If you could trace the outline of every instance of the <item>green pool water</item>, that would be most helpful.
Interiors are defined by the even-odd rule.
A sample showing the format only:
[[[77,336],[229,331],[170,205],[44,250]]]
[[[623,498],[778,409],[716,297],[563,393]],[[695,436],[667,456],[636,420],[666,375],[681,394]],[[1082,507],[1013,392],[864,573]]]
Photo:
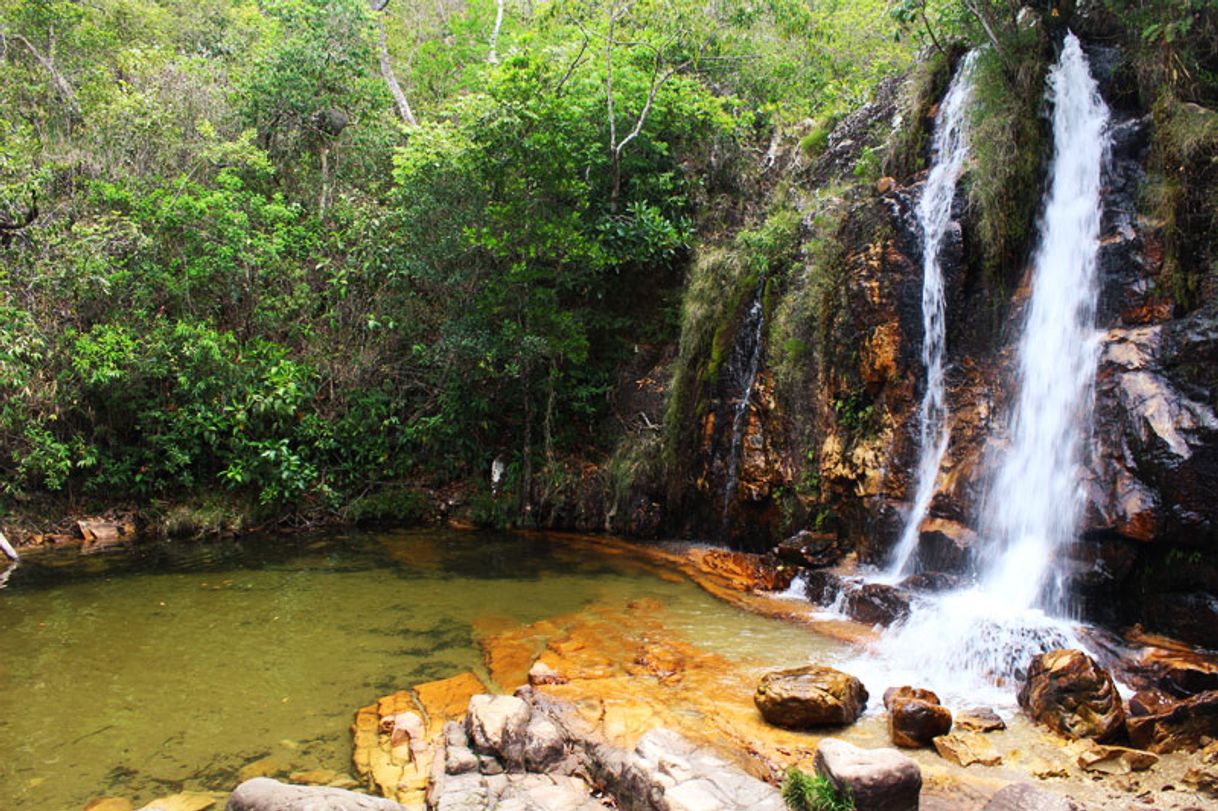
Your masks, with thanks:
[[[560,540],[499,534],[407,531],[291,539],[257,538],[218,544],[168,544],[83,556],[73,552],[30,557],[0,591],[0,807],[2,811],[80,809],[97,796],[127,797],[138,805],[181,790],[231,790],[242,767],[265,756],[296,769],[350,770],[349,726],[355,709],[393,690],[470,670],[487,677],[471,626],[481,617],[504,616],[526,623],[600,603],[621,604],[646,595],[665,603],[675,628],[695,643],[729,655],[786,663],[832,645],[809,631],[748,614],[714,600],[691,583],[660,579],[635,560],[569,548]]]

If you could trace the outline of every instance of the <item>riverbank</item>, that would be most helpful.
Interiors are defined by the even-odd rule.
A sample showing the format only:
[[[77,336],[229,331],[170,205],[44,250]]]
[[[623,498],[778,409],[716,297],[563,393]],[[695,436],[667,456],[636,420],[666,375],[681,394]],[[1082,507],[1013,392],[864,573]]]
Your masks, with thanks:
[[[792,574],[753,556],[685,544],[639,545],[613,538],[533,533],[506,535],[426,531],[266,538],[215,544],[150,544],[83,557],[51,550],[34,558],[3,596],[19,622],[0,633],[5,680],[16,687],[0,702],[5,726],[43,765],[12,759],[2,767],[8,807],[79,807],[104,796],[114,801],[107,809],[154,807],[157,799],[186,794],[202,809],[218,805],[242,780],[260,776],[307,784],[369,789],[414,803],[433,775],[412,759],[394,763],[394,742],[382,721],[409,708],[424,708],[426,745],[434,755],[444,720],[460,720],[471,695],[528,689],[562,709],[563,727],[583,741],[629,753],[654,729],[666,729],[742,772],[775,786],[789,765],[811,770],[820,740],[832,736],[869,749],[891,745],[881,677],[856,667],[878,632],[779,590]],[[923,809],[980,809],[1005,785],[1027,782],[1095,809],[1204,807],[1212,801],[1184,779],[1193,770],[1211,769],[1203,754],[1166,753],[1147,771],[1121,773],[1121,764],[1085,767],[1087,744],[1068,742],[1035,725],[1016,709],[1013,684],[1001,731],[963,734],[984,763],[961,766],[929,747],[905,751],[923,772]],[[871,696],[864,716],[851,726],[799,732],[773,727],[761,719],[752,699],[763,674],[812,661],[863,676]],[[416,777],[409,796],[397,793],[410,769]],[[77,763],[70,773],[53,766],[58,761]],[[183,633],[192,639],[188,648],[173,641]],[[87,695],[74,686],[91,678]]]

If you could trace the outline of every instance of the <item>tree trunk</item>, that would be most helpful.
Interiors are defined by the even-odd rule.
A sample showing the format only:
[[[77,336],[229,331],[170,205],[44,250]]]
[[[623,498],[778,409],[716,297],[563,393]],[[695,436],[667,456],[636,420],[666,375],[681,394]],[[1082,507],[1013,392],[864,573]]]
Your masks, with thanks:
[[[23,43],[28,50],[48,73],[57,91],[67,105],[70,116],[78,119],[82,117],[81,110],[77,97],[71,85],[54,65],[54,36],[52,31],[48,39],[48,50],[46,55],[41,54],[28,39],[20,35],[14,35],[14,38]]]
[[[504,16],[505,0],[497,0],[497,12],[495,24],[490,39],[490,50],[488,55],[487,62],[493,64],[498,62],[497,48],[497,44]]]
[[[329,149],[328,145],[322,145],[320,152],[321,188],[319,198],[318,216],[320,220],[324,218],[328,204],[330,175],[329,158]]]
[[[382,16],[377,16],[379,62],[382,75],[394,99],[399,115],[405,124],[412,127],[417,126],[417,121],[414,116],[407,99],[398,82],[391,63],[387,45],[386,34]]]
[[[554,460],[552,425],[556,394],[556,379],[558,374],[556,365],[552,361],[550,372],[547,378],[547,400],[545,417],[543,424],[544,451],[548,466],[553,466]]]
[[[532,510],[532,428],[533,414],[530,387],[529,365],[526,361],[522,383],[524,418],[524,426],[522,446],[522,456],[520,490],[520,514],[522,521],[530,515]]]
[[[0,551],[11,560],[16,561],[20,559],[18,554],[8,541],[3,532],[0,532]]]

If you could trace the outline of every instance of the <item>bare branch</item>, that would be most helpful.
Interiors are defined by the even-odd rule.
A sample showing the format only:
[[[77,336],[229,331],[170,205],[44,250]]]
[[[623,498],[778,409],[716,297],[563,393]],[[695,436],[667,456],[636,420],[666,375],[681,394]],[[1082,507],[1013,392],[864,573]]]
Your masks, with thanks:
[[[70,115],[75,118],[81,118],[81,109],[75,93],[71,85],[54,64],[53,59],[54,36],[52,31],[48,37],[48,50],[45,56],[25,37],[19,34],[12,34],[13,38],[22,43],[49,74],[56,89],[67,105]]]
[[[575,57],[568,66],[566,71],[555,87],[555,95],[560,96],[562,92],[562,88],[582,62],[585,53],[590,43],[589,37],[582,24],[576,23],[583,34],[583,41],[578,52]]]
[[[377,19],[378,37],[378,48],[381,73],[394,99],[399,115],[405,124],[414,128],[418,124],[407,99],[398,82],[390,61],[384,24],[382,15],[378,15]]]

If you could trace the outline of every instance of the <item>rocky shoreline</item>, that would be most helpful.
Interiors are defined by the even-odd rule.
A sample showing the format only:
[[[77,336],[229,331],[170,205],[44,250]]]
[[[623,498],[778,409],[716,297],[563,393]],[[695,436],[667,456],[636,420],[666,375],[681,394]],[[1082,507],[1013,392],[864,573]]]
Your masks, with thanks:
[[[774,670],[774,663],[726,657],[686,642],[662,603],[642,598],[623,606],[602,605],[525,625],[489,622],[476,630],[487,676],[468,673],[395,692],[358,711],[352,728],[356,782],[345,775],[251,764],[232,797],[182,795],[145,806],[148,811],[197,811],[224,801],[232,811],[309,808],[475,811],[482,809],[682,809],[783,808],[777,789],[789,767],[820,774],[854,795],[857,809],[1047,809],[1204,808],[1218,797],[1218,698],[1210,683],[1218,671],[1211,659],[1169,641],[1129,632],[1110,660],[1125,662],[1117,678],[1140,691],[1126,701],[1118,693],[1107,667],[1079,652],[1061,651],[1040,656],[1019,692],[1023,713],[944,705],[926,686],[889,685],[880,702],[840,665]],[[746,610],[806,625],[857,646],[875,639],[876,630],[853,620],[810,620],[815,605],[773,595],[788,585],[798,569],[771,557],[684,546],[645,548],[608,538],[566,537],[565,543],[628,556],[650,570],[692,580],[714,596]],[[125,811],[133,806],[108,800],[89,811]],[[789,664],[801,665],[807,658],[798,652]]]

